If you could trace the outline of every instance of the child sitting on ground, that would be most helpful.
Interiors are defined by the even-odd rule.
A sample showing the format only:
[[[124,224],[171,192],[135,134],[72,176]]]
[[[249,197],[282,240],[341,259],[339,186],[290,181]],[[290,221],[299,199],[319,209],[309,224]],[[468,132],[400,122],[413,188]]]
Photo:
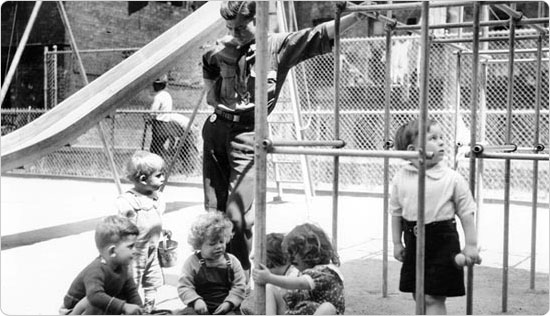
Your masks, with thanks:
[[[433,158],[425,160],[426,168],[425,187],[426,197],[424,209],[425,217],[425,292],[426,314],[446,314],[446,297],[461,296],[465,294],[463,266],[481,262],[478,252],[474,214],[476,206],[466,181],[459,173],[443,165],[443,160],[445,153],[441,127],[434,120],[427,120],[426,152],[433,152]],[[392,235],[394,247],[394,257],[403,263],[401,270],[399,289],[403,292],[412,292],[415,299],[416,269],[416,223],[418,211],[418,160],[414,159],[397,172],[392,182],[390,205],[390,211],[392,215]],[[401,126],[396,133],[395,140],[396,150],[418,150],[419,142],[419,121],[415,120]],[[465,246],[461,254],[458,233],[456,227],[455,215],[460,218],[465,238]]]
[[[345,310],[344,290],[343,277],[337,266],[339,262],[338,256],[325,232],[320,227],[307,223],[296,227],[285,236],[282,244],[284,251],[288,254],[290,261],[303,275],[297,276],[285,276],[273,274],[266,266],[262,265],[253,271],[253,280],[260,285],[269,283],[279,287],[291,290],[284,294],[284,299],[288,308],[285,313],[290,315],[337,314],[343,314]]]
[[[290,264],[287,254],[283,251],[282,244],[285,235],[281,233],[271,233],[266,236],[266,266],[274,275],[291,276],[298,276],[300,273],[297,268]],[[266,315],[283,315],[287,309],[286,303],[283,298],[285,294],[288,290],[270,284],[266,284]],[[252,292],[243,302],[241,305],[241,313],[251,315],[257,314],[254,309],[255,292]]]
[[[138,229],[129,219],[114,215],[104,218],[97,226],[95,232],[95,242],[100,254],[85,269],[81,271],[72,283],[63,301],[63,305],[60,310],[60,314],[67,315],[94,314],[142,314],[142,302],[128,267],[133,258],[135,241],[138,234]]]
[[[182,313],[187,314],[225,314],[232,313],[239,307],[245,296],[246,280],[242,266],[236,257],[226,252],[226,244],[231,239],[233,226],[231,222],[223,213],[216,211],[210,211],[199,216],[191,228],[188,241],[195,251],[185,262],[179,279],[178,294],[183,303],[188,306]]]
[[[115,205],[119,214],[128,218],[138,226],[139,233],[136,243],[136,255],[133,264],[133,276],[140,292],[143,296],[145,310],[148,314],[154,309],[158,288],[162,286],[164,282],[158,256],[158,245],[162,231],[162,216],[165,210],[165,204],[160,190],[164,183],[165,179],[164,173],[165,163],[161,157],[147,151],[137,150],[127,164],[127,178],[134,184],[133,188],[119,196],[116,200]]]

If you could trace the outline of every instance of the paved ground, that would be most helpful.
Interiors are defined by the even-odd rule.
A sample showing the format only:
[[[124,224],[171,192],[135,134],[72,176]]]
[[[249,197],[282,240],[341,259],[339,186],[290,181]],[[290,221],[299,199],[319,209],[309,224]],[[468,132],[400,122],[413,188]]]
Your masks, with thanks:
[[[10,177],[2,177],[0,181],[1,187],[1,233],[2,237],[1,266],[1,309],[4,314],[21,315],[56,314],[62,298],[75,275],[97,255],[93,241],[93,228],[98,218],[112,213],[112,202],[117,194],[113,183]],[[341,196],[339,200],[339,228],[338,243],[339,253],[344,262],[359,259],[369,259],[382,260],[382,200],[377,198]],[[307,221],[315,222],[331,233],[331,196],[317,196],[307,211],[304,197],[299,195],[286,195],[284,204],[268,203],[266,230],[270,232],[287,232],[295,225]],[[203,212],[201,188],[168,186],[165,191],[168,203],[164,224],[174,232],[174,239],[181,243],[178,249],[179,265],[192,249],[186,243],[189,226],[196,216]],[[503,259],[503,206],[499,204],[485,204],[481,211],[479,230],[481,251],[484,266],[501,267]],[[530,269],[531,232],[531,207],[511,205],[510,221],[509,268]],[[549,273],[549,209],[541,208],[538,213],[536,268],[537,272]],[[161,289],[161,307],[174,308],[181,306],[175,288],[180,266],[163,270],[168,284]],[[268,193],[267,201],[272,201],[274,193]],[[372,277],[378,277],[379,271],[371,271]]]

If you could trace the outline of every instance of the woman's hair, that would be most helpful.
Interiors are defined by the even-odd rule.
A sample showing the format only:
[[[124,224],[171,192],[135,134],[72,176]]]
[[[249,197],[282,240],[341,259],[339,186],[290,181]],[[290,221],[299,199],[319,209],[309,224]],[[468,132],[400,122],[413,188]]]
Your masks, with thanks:
[[[285,236],[282,246],[284,250],[288,255],[291,261],[296,255],[300,256],[305,264],[309,267],[313,267],[320,264],[326,264],[333,263],[339,266],[340,262],[337,254],[325,232],[319,227],[310,223],[307,223],[297,226]]]
[[[231,221],[226,217],[224,213],[217,211],[210,211],[199,216],[196,221],[192,224],[188,238],[188,243],[192,246],[194,250],[198,250],[202,248],[203,243],[209,240],[217,240],[222,239],[228,242],[232,235],[233,225]]]
[[[159,81],[155,81],[154,83],[153,81],[153,87],[154,91],[159,91],[165,89],[167,84],[166,83],[166,82]]]
[[[161,170],[165,167],[165,163],[163,159],[158,155],[147,151],[139,150],[136,151],[128,162],[126,168],[126,175],[128,179],[133,182],[137,182],[140,181],[140,177],[143,175],[147,177],[147,178],[155,172]]]
[[[254,18],[256,13],[256,5],[255,1],[223,1],[220,8],[220,13],[222,17],[226,20],[232,20],[236,19],[239,14],[246,20]]]
[[[266,266],[270,269],[274,267],[281,266],[287,264],[288,258],[287,253],[283,251],[282,244],[284,238],[284,234],[280,233],[271,233],[266,236]]]
[[[100,251],[107,246],[114,244],[116,245],[123,240],[128,236],[133,235],[137,236],[139,233],[138,227],[134,224],[127,218],[119,215],[112,215],[104,218],[101,222],[97,224],[95,231],[95,238],[96,246]]]
[[[404,124],[397,129],[395,136],[395,148],[398,150],[406,150],[409,145],[414,143],[418,136],[419,132],[419,121],[416,119]],[[435,120],[429,119],[426,122],[427,127],[427,131],[429,131],[431,127],[437,123]]]

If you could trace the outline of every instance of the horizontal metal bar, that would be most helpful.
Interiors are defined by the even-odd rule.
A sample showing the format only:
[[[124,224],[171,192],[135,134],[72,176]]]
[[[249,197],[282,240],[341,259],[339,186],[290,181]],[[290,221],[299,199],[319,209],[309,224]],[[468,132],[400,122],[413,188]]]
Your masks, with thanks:
[[[518,147],[516,151],[526,151],[541,152],[545,150],[545,148],[544,144],[537,144],[536,146],[532,147]]]
[[[493,60],[488,60],[482,61],[482,63],[491,64],[507,63],[511,62],[507,59],[491,59]],[[514,59],[514,63],[526,63],[535,62],[538,60],[535,58],[530,58],[528,59]],[[546,62],[548,62],[550,59],[546,58],[542,58],[541,61]]]
[[[473,146],[472,151],[477,154],[484,152],[486,150],[491,150],[509,152],[513,152],[517,150],[517,145],[513,144],[497,145],[489,145],[477,144]]]
[[[323,149],[301,148],[296,148],[272,147],[268,148],[268,152],[274,154],[305,155],[328,156],[339,156],[362,157],[394,158],[409,159],[419,159],[419,152],[415,151],[390,151],[384,150],[380,151],[372,150],[355,150],[333,149]],[[431,159],[433,156],[433,152],[426,152],[426,159]]]
[[[473,22],[457,22],[455,23],[449,23],[435,24],[429,25],[429,29],[448,28],[473,28]],[[492,21],[488,21],[480,22],[480,26],[486,27],[506,25],[509,24],[509,20],[496,20]],[[404,25],[396,26],[396,30],[406,30],[410,31],[415,30],[419,30],[421,26],[417,24],[415,25]]]
[[[304,140],[300,141],[290,140],[273,140],[267,139],[263,141],[263,145],[268,147],[275,146],[287,146],[291,147],[308,146],[330,146],[338,148],[343,148],[346,144],[346,142],[342,140],[319,141],[315,140]]]
[[[115,48],[95,49],[88,49],[78,50],[78,53],[94,53],[113,52],[120,52],[133,51],[137,51],[142,48],[137,48],[133,47],[131,48]],[[49,51],[45,53],[49,55],[62,54],[70,54],[75,53],[71,50],[59,50],[57,51]]]
[[[482,54],[508,54],[510,50],[480,50],[479,53]],[[514,53],[520,54],[527,53],[536,53],[539,51],[536,49],[518,49],[514,50]],[[473,53],[474,52],[468,51],[464,51],[460,53],[464,55],[469,55]],[[544,52],[548,52],[550,48],[543,48],[542,51]]]
[[[472,42],[473,38],[451,38],[447,39],[435,39],[431,42],[433,43],[468,43]],[[484,37],[479,39],[481,43],[482,42],[503,41],[505,41],[509,40],[509,37]],[[515,40],[536,40],[538,39],[538,35],[533,35],[531,36],[519,36],[515,37]]]
[[[411,2],[407,3],[380,4],[370,5],[358,5],[347,7],[343,12],[371,12],[391,10],[413,9],[417,9],[422,7],[422,2]],[[444,7],[463,6],[470,6],[474,3],[471,1],[430,1],[429,7],[432,8]]]
[[[549,160],[550,155],[546,154],[533,154],[511,153],[494,153],[484,152],[479,154],[474,154],[476,159],[499,159],[522,160]],[[466,157],[470,157],[470,153],[466,153]]]

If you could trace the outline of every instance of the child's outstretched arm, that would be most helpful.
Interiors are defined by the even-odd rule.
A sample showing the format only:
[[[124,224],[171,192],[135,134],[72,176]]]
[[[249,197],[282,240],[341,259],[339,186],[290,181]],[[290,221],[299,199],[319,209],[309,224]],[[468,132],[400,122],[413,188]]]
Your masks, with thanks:
[[[253,278],[256,283],[263,285],[269,283],[282,288],[289,289],[311,289],[310,282],[305,278],[300,276],[298,277],[278,275],[272,274],[268,268],[264,265],[260,263],[260,267],[252,270]]]
[[[405,247],[402,242],[402,217],[400,216],[392,216],[392,234],[393,246],[394,258],[399,261],[403,263]]]

